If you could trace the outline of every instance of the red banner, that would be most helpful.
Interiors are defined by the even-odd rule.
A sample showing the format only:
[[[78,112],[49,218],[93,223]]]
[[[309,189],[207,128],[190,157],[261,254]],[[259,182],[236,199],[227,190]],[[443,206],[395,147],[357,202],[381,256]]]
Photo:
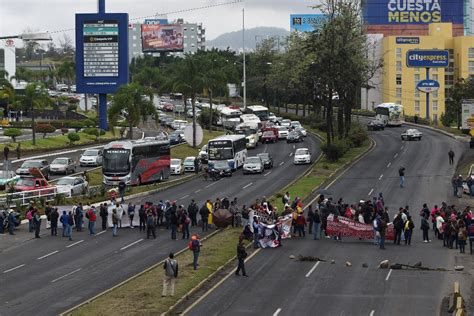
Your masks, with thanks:
[[[338,235],[346,237],[352,237],[364,239],[375,239],[375,232],[372,225],[358,222],[345,217],[339,216],[335,220],[333,216],[329,216],[327,220],[327,235],[334,236]],[[393,225],[388,225],[386,231],[385,240],[394,240],[394,234]]]

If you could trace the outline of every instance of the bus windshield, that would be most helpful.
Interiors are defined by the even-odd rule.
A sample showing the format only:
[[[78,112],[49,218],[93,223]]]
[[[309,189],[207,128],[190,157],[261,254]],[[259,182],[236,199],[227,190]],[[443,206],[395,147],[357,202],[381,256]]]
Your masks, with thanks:
[[[209,154],[209,159],[212,160],[217,160],[234,159],[232,142],[230,141],[216,141],[212,142],[209,142],[208,150]]]
[[[128,173],[130,170],[130,162],[129,158],[130,156],[130,151],[131,150],[127,149],[112,148],[104,150],[103,159],[103,173]]]
[[[263,110],[259,111],[253,111],[254,114],[262,121],[267,121],[269,116],[268,111],[266,110]]]

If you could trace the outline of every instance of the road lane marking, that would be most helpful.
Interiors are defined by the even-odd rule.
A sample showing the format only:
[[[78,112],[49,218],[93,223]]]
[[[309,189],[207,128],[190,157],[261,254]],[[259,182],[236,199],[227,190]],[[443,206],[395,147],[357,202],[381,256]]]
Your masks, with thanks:
[[[24,264],[20,264],[22,265],[19,265],[10,269],[4,271],[3,273],[7,273],[13,271],[22,267],[26,265]]]
[[[389,168],[391,166],[391,162],[390,162],[387,164],[387,168]]]
[[[374,316],[375,312],[375,310],[372,310],[369,315],[370,316]]]
[[[381,180],[383,178],[383,174],[381,174],[378,180]]]
[[[201,189],[199,189],[194,192],[197,193],[201,191]]]
[[[205,188],[208,188],[214,185],[221,180],[217,180],[219,181],[216,181],[206,186]]]
[[[82,269],[80,268],[77,269],[62,276],[58,278],[51,281],[51,283],[55,283],[55,282],[65,278],[71,275],[80,271]]]
[[[38,258],[37,259],[37,260],[41,260],[55,254],[59,252],[57,249],[56,251],[54,251],[50,253],[45,255]]]
[[[318,261],[305,276],[307,279],[317,267],[319,265],[320,261]]]
[[[278,316],[282,309],[280,308],[278,308],[273,314],[273,316]]]
[[[283,161],[279,164],[280,166],[284,164],[284,161]]]
[[[397,152],[394,156],[394,158],[397,158],[399,154]]]
[[[374,190],[373,187],[368,194],[368,196],[370,196]]]
[[[121,248],[120,247],[120,251],[122,251],[128,248],[133,246],[134,245],[139,243],[145,239],[142,239],[144,238],[140,239],[128,245]]]
[[[67,246],[65,247],[68,248],[72,247],[83,242],[85,240],[82,240],[78,241],[74,243]]]
[[[95,236],[98,236],[106,232],[106,230],[104,230],[100,232],[95,234]]]
[[[184,199],[190,196],[188,195],[186,195],[182,197],[179,199]]]
[[[296,147],[296,145],[293,145],[293,149],[297,148]]]
[[[272,173],[271,172],[270,170],[269,172],[268,172],[262,176],[264,176],[264,177]]]
[[[241,189],[245,189],[253,184],[254,183],[250,183],[246,185]]]
[[[404,148],[403,144],[400,148],[402,150]]]
[[[385,280],[388,281],[389,277],[390,278],[392,271],[392,269],[390,269],[387,275]]]
[[[292,152],[289,154],[290,158],[293,154],[293,152]]]

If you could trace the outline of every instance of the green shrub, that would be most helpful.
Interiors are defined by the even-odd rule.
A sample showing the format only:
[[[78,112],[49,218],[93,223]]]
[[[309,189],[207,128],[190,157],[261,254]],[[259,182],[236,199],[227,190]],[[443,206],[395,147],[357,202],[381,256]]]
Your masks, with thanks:
[[[84,128],[84,123],[81,121],[72,121],[68,124],[67,125],[68,127],[73,128],[77,131],[75,132],[79,132],[80,129]]]
[[[48,123],[41,123],[36,125],[36,132],[41,133],[43,133],[43,138],[45,138],[47,133],[51,133],[55,132],[56,128],[52,125]]]
[[[95,136],[97,140],[98,136],[99,138],[99,134],[102,135],[106,134],[104,130],[100,130],[100,134],[98,128],[90,127],[88,127],[83,130],[83,132],[89,135]]]
[[[10,122],[11,126],[17,128],[31,128],[31,121],[12,121],[14,122]]]
[[[337,161],[349,150],[351,146],[350,141],[346,140],[335,140],[329,147],[326,143],[321,146],[321,149],[325,155],[327,160],[331,162],[333,162]]]
[[[350,130],[349,135],[349,141],[352,143],[353,147],[361,147],[368,138],[367,130],[360,125],[361,124],[353,123]]]
[[[198,121],[202,128],[209,128],[210,114],[211,113],[209,109],[203,109],[201,112],[200,116],[198,117]],[[219,115],[218,111],[214,109],[214,105],[213,107],[213,119],[212,117],[213,126],[216,126],[217,120]]]
[[[84,119],[84,125],[87,127],[95,127],[97,125],[94,120],[90,119],[86,119],[85,121]]]
[[[78,133],[70,132],[72,133],[68,133],[68,138],[70,141],[72,145],[75,142],[80,140],[80,135]]]
[[[77,106],[79,105],[75,104],[69,103],[67,107],[67,110],[70,111],[75,111],[77,110]]]
[[[20,129],[16,128],[9,128],[4,130],[4,136],[7,136],[12,138],[13,142],[16,142],[16,137],[18,137],[22,135],[22,131]]]

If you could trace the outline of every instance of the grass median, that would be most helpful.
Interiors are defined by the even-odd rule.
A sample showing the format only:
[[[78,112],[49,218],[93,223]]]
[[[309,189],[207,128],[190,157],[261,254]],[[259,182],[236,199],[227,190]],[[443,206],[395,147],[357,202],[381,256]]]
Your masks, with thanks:
[[[241,230],[237,228],[229,228],[219,232],[215,235],[204,241],[199,259],[199,266],[198,270],[193,270],[192,264],[193,256],[191,251],[187,250],[176,257],[179,264],[179,274],[176,286],[176,292],[174,297],[161,297],[162,291],[162,281],[164,273],[163,268],[161,264],[88,303],[66,315],[158,315],[169,310],[169,308],[175,304],[178,299],[184,296],[201,282],[236,255],[236,247]]]

